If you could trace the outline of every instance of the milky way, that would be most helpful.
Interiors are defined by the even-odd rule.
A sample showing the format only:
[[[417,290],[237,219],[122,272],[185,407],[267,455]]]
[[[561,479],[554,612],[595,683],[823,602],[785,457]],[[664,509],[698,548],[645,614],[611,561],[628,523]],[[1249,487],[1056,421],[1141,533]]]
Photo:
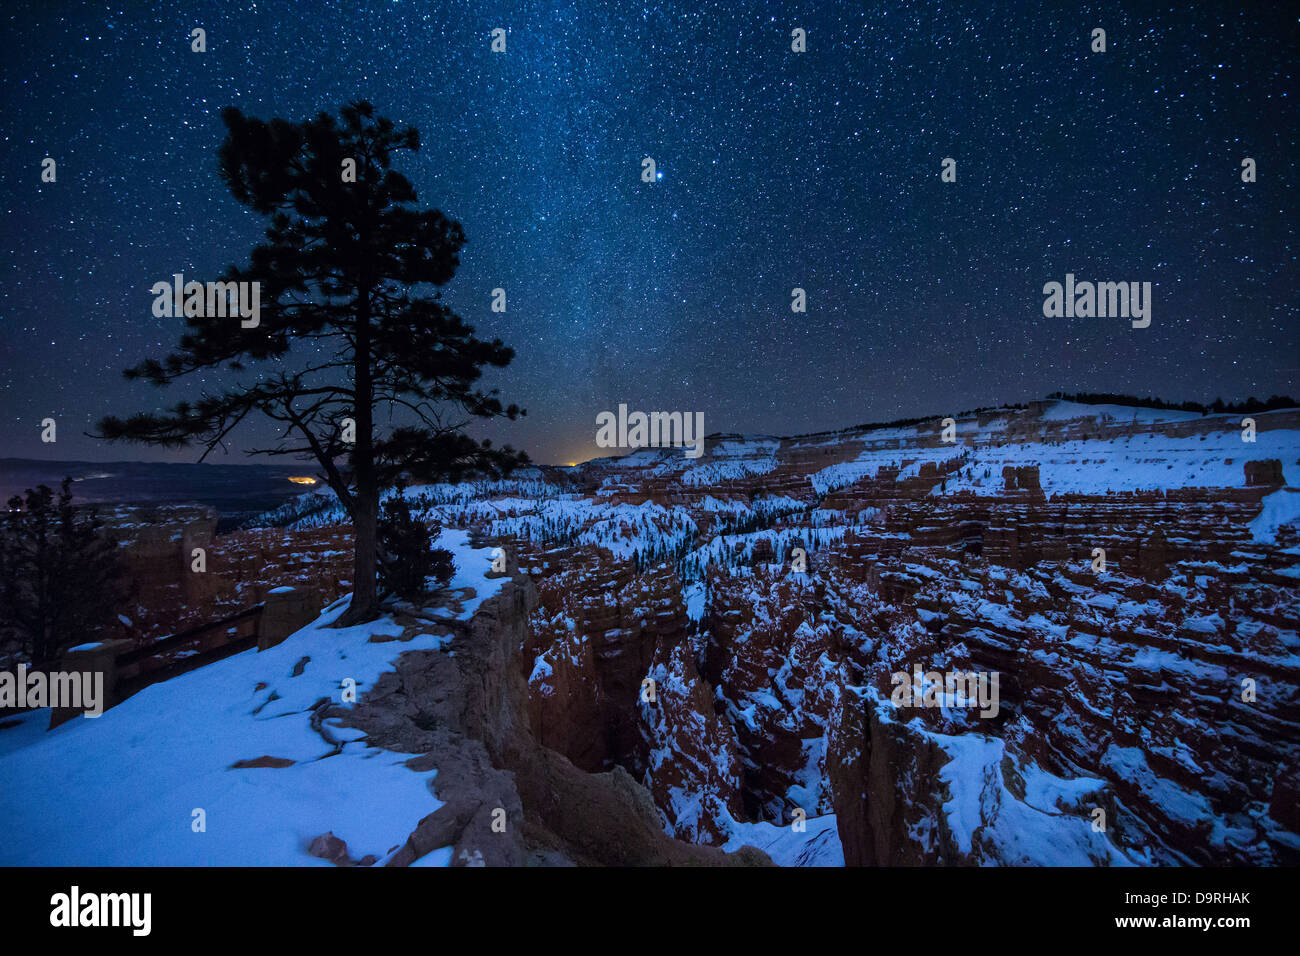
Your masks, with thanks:
[[[1064,13],[1021,3],[947,4],[312,3],[181,3],[150,13],[135,4],[77,7],[35,2],[6,7],[0,186],[5,225],[0,311],[0,456],[107,459],[162,456],[146,448],[107,446],[82,436],[100,416],[167,405],[204,387],[201,381],[161,391],[122,380],[120,369],[175,346],[179,323],[151,316],[149,286],[179,271],[199,278],[246,259],[264,224],[229,196],[216,171],[222,107],[297,120],[359,98],[422,133],[424,149],[402,166],[426,204],[461,220],[470,239],[446,299],[484,335],[502,337],[519,356],[490,382],[530,414],[484,432],[553,463],[595,455],[595,415],[621,404],[704,413],[707,430],[790,434],[1040,397],[1061,388],[1204,400],[1296,392],[1297,336],[1294,169],[1296,18],[1284,13],[1092,6]],[[1043,286],[1070,273],[1092,280],[1152,282],[1152,325],[1140,330],[1119,319],[1043,316]],[[40,443],[40,419],[59,420],[58,445]],[[807,291],[807,313],[791,312],[791,289]],[[57,160],[57,182],[41,183],[43,158]],[[507,290],[507,312],[489,310],[495,287]],[[206,30],[207,52],[191,51],[189,32]],[[644,158],[653,158],[663,178],[641,181]],[[1256,160],[1257,182],[1242,182],[1242,158]],[[491,31],[506,29],[506,52],[491,52]],[[1107,51],[1092,53],[1090,33],[1105,28]],[[940,180],[945,157],[957,160],[955,183]],[[807,52],[791,51],[793,29],[806,30]]]

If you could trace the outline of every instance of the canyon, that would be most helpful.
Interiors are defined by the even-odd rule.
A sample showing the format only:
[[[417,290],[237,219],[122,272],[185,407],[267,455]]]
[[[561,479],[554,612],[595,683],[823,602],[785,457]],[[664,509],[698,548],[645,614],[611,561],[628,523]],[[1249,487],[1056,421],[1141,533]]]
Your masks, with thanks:
[[[957,442],[942,442],[940,420],[898,428],[869,428],[793,438],[711,435],[701,460],[653,448],[568,469],[538,469],[507,482],[428,486],[410,491],[425,515],[501,548],[537,593],[510,664],[526,682],[527,719],[538,744],[592,775],[622,770],[648,790],[668,832],[684,841],[733,849],[777,827],[820,842],[802,861],[854,865],[1077,864],[1257,865],[1300,862],[1300,541],[1296,492],[1285,484],[1300,466],[1300,411],[1260,413],[1257,442],[1243,442],[1239,417],[1046,402],[956,416]],[[891,674],[914,669],[1000,674],[1000,709],[990,720],[961,707],[903,708],[891,701]],[[329,525],[320,513],[300,522],[304,529]]]
[[[354,745],[405,755],[409,769],[430,772],[438,808],[405,826],[406,839],[354,849],[343,819],[318,827],[313,853],[340,865],[415,865],[721,864],[841,866],[1030,865],[1296,865],[1300,858],[1300,492],[1289,484],[1300,469],[1300,410],[1256,413],[1254,441],[1244,440],[1240,417],[1050,401],[968,412],[924,422],[788,437],[709,435],[701,458],[650,448],[569,468],[531,467],[507,479],[406,488],[414,509],[456,543],[457,580],[425,608],[399,604],[364,644],[392,650],[353,704],[299,689],[300,705],[275,707],[307,717],[335,755]],[[259,600],[272,588],[293,584],[336,610],[349,588],[347,520],[327,493],[311,493],[266,516],[263,527],[217,536],[202,512],[117,516],[155,627]],[[287,672],[258,681],[251,715],[324,663],[334,632],[313,625],[266,653]],[[996,676],[997,707],[973,708],[949,694],[896,696],[895,674]],[[289,773],[296,759],[272,750],[239,754],[239,774]],[[170,684],[238,663],[245,654],[141,693],[124,704],[138,714]],[[191,547],[208,548],[207,577],[186,571]]]

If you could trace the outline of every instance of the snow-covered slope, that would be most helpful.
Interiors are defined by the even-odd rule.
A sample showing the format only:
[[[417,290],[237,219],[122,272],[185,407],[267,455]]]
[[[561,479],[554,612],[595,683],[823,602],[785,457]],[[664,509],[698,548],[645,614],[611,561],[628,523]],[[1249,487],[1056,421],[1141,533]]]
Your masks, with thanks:
[[[277,646],[262,652],[251,650],[146,688],[95,719],[77,718],[47,733],[49,710],[31,711],[18,726],[0,732],[0,814],[5,836],[0,842],[0,865],[331,865],[306,853],[311,839],[331,831],[346,842],[355,860],[371,854],[382,861],[403,843],[420,819],[441,806],[429,788],[435,774],[408,769],[405,755],[371,747],[354,732],[328,722],[313,730],[312,710],[323,698],[340,704],[346,680],[363,694],[402,652],[443,647],[444,639],[430,634],[414,634],[407,640],[371,641],[372,635],[400,636],[404,629],[391,620],[343,629],[329,628],[347,604],[345,599]],[[450,587],[473,587],[476,596],[465,601],[458,617],[465,620],[501,583],[483,576],[490,566],[490,551],[470,549],[465,532],[448,530],[439,544],[454,551],[458,571]],[[266,756],[294,762],[287,766],[232,769],[233,764]],[[423,865],[448,862],[446,853],[426,858]]]
[[[1300,861],[1300,492],[1300,411],[1257,413],[1254,441],[1243,440],[1242,417],[1049,402],[956,416],[954,442],[942,441],[942,421],[787,438],[714,436],[699,460],[662,448],[494,481],[407,488],[419,514],[439,522],[476,601],[495,593],[490,549],[470,550],[468,532],[492,542],[530,576],[536,604],[507,622],[487,614],[509,645],[491,668],[515,667],[528,715],[508,720],[591,779],[637,780],[653,798],[646,827],[716,847],[760,846],[780,865],[987,865],[1274,864]],[[0,844],[0,862],[312,863],[306,843],[328,830],[347,841],[351,855],[385,859],[438,804],[428,789],[433,775],[309,715],[350,676],[364,692],[403,650],[442,647],[442,638],[409,632],[405,643],[371,643],[366,633],[326,628],[337,608],[274,650],[243,655],[145,690],[96,722],[76,720],[47,735],[40,714],[0,734],[0,814],[15,836]],[[989,720],[956,706],[919,710],[891,699],[892,674],[923,671],[1000,674],[1001,705]],[[343,520],[328,501],[307,499],[275,516],[287,532]],[[366,725],[371,734],[407,702],[405,683]],[[419,849],[421,866],[447,863],[441,839]],[[287,767],[229,768],[263,756],[294,761]],[[410,674],[412,693],[441,701],[421,674]],[[466,758],[458,793],[481,786]],[[438,756],[446,789],[457,776],[456,762]],[[207,811],[207,833],[191,831],[192,810]]]

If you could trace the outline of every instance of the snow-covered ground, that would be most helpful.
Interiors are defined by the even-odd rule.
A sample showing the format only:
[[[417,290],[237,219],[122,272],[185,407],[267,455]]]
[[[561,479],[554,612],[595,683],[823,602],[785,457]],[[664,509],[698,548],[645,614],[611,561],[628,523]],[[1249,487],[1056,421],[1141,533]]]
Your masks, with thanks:
[[[1205,421],[1215,428],[1207,433],[1180,437],[1148,433],[1065,441],[1005,441],[1005,419],[996,419],[981,427],[967,420],[956,425],[956,444],[943,444],[915,429],[876,430],[865,434],[868,447],[852,461],[829,466],[809,476],[814,490],[823,495],[863,478],[875,476],[878,468],[912,460],[898,478],[916,476],[925,462],[941,463],[963,456],[961,469],[947,476],[935,495],[964,491],[988,495],[1003,492],[1002,467],[1039,466],[1041,488],[1048,494],[1074,493],[1101,494],[1118,491],[1161,490],[1195,487],[1239,487],[1244,484],[1243,461],[1277,457],[1290,478],[1300,459],[1300,431],[1267,427],[1271,412],[1252,415],[1260,429],[1253,444],[1242,440],[1241,415],[1202,416],[1197,413],[1102,405],[1094,406],[1057,401],[1047,408],[1041,419],[1054,423],[1080,419],[1095,421],[1099,430],[1129,424],[1145,427]],[[903,442],[904,448],[892,447],[894,438]]]
[[[810,490],[821,496],[877,474],[877,469],[911,462],[898,477],[914,477],[925,462],[943,463],[961,455],[962,469],[948,476],[935,495],[966,491],[982,494],[1001,494],[1003,466],[1039,465],[1041,486],[1049,494],[1178,489],[1192,487],[1242,487],[1244,460],[1278,458],[1289,476],[1300,464],[1300,431],[1269,426],[1271,422],[1291,411],[1205,415],[1196,412],[1052,401],[1033,419],[1013,409],[992,410],[979,417],[955,419],[955,443],[941,443],[934,422],[905,426],[854,429],[829,435],[788,439],[790,450],[830,447],[856,442],[866,446],[854,459],[831,464],[808,475]],[[703,489],[719,482],[767,474],[781,464],[780,440],[764,436],[726,436],[715,441],[703,457],[689,460],[673,449],[640,449],[624,456],[590,462],[629,473],[605,479],[610,488],[625,490],[628,476],[676,479],[684,489]],[[1253,442],[1243,441],[1242,420],[1252,418],[1258,429]],[[1076,423],[1071,440],[1052,440],[1072,423]],[[1166,433],[1190,427],[1201,433],[1180,437]],[[1023,430],[1037,423],[1038,438]],[[1121,436],[1119,430],[1137,431]]]
[[[146,688],[96,719],[76,718],[47,733],[49,710],[28,713],[19,726],[0,731],[0,814],[6,836],[0,843],[0,865],[126,866],[205,865],[332,865],[306,853],[312,838],[330,831],[346,842],[353,860],[371,853],[382,861],[403,843],[421,819],[441,806],[429,788],[435,774],[407,769],[404,755],[367,746],[356,731],[325,723],[325,732],[343,745],[340,753],[310,726],[311,708],[324,697],[339,703],[346,680],[353,680],[360,695],[405,651],[441,648],[444,639],[427,633],[406,642],[369,642],[370,635],[402,633],[390,619],[346,629],[328,628],[347,606],[345,598],[278,646],[263,652],[251,650]],[[463,604],[462,620],[500,589],[501,579],[487,579],[491,549],[470,549],[467,533],[448,529],[438,544],[453,551],[458,569],[450,587],[473,587],[477,595]],[[285,768],[229,769],[233,763],[266,756],[295,761]],[[421,865],[447,865],[450,849],[425,856]],[[293,671],[303,658],[310,658],[297,677]]]

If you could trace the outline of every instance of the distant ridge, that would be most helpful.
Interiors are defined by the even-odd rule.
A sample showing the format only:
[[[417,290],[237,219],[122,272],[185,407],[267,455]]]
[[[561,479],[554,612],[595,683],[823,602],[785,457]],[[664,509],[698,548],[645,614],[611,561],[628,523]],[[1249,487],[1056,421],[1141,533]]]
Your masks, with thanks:
[[[1210,404],[1188,401],[1175,403],[1153,397],[1139,398],[1135,396],[1113,393],[1083,393],[1069,394],[1059,391],[1048,396],[1048,400],[1059,400],[1085,404],[1109,404],[1177,411],[1198,412],[1202,414],[1245,413],[1261,412],[1300,407],[1300,402],[1288,396],[1271,396],[1262,402],[1252,396],[1243,401],[1225,403],[1222,398],[1217,398]]]
[[[220,517],[222,528],[231,527],[253,515],[276,508],[305,490],[287,480],[292,475],[315,475],[315,470],[308,466],[277,463],[225,464],[123,461],[113,462],[65,461],[7,457],[0,459],[0,504],[41,484],[57,489],[65,476],[71,478],[75,504],[181,504],[196,503],[214,508]]]

